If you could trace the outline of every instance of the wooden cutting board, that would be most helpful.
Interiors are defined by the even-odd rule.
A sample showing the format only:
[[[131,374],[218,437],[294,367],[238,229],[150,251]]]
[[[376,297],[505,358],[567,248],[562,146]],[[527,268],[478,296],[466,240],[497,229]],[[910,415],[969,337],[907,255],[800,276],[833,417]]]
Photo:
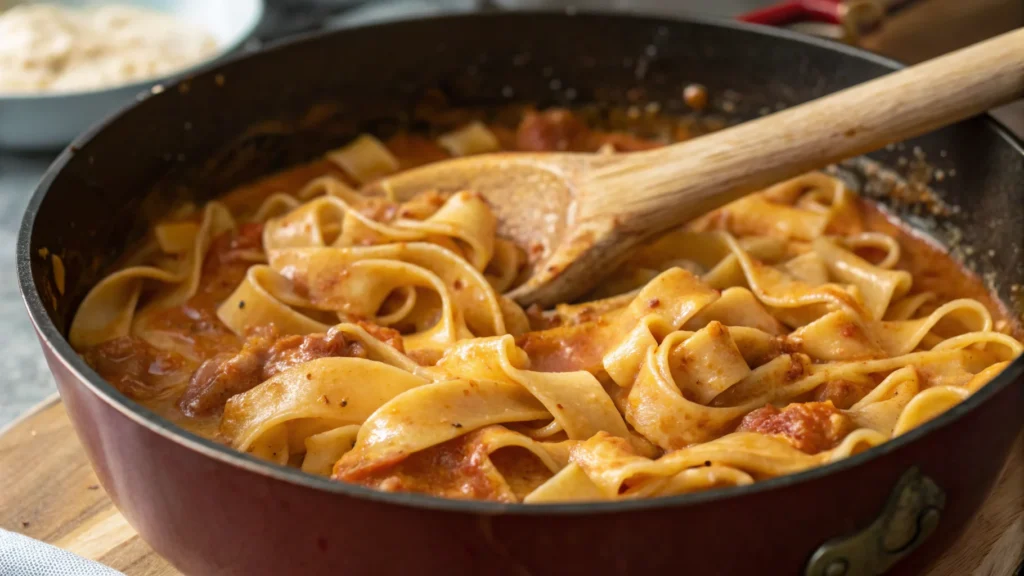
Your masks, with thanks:
[[[166,576],[180,574],[145,544],[117,511],[100,486],[75,435],[62,403],[55,395],[0,432],[0,528],[24,534],[105,564],[132,576]],[[1024,436],[1023,432],[1015,443],[1012,456],[987,502],[957,543],[943,555],[928,576],[1010,576],[1024,559]]]

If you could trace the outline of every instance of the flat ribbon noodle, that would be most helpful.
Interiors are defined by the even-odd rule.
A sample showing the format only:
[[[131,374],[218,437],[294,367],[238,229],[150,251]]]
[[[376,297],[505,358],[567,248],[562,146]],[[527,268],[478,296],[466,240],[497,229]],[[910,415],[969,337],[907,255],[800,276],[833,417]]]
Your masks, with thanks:
[[[361,424],[373,412],[402,393],[427,384],[427,380],[383,363],[359,358],[341,358],[331,357],[314,360],[294,367],[279,374],[248,391],[231,397],[226,404],[220,427],[221,434],[238,450],[256,452],[266,457],[266,445],[275,446],[270,459],[283,463],[288,461],[288,445],[303,441],[309,436],[346,425]],[[300,433],[300,430],[288,430],[288,426],[303,422],[313,425],[303,427],[299,438],[280,443],[280,434]]]
[[[398,171],[399,166],[398,161],[377,138],[367,134],[363,134],[344,147],[327,153],[327,158],[339,166],[354,179],[364,184]]]
[[[614,497],[622,493],[624,487],[634,491],[652,479],[672,477],[687,469],[710,462],[714,465],[726,466],[761,476],[772,476],[800,471],[820,463],[821,457],[804,454],[783,440],[755,433],[733,433],[711,441],[671,452],[655,460],[638,456],[623,442],[604,434],[599,434],[573,449],[571,461],[581,467],[605,496]]]
[[[550,417],[544,406],[520,386],[506,382],[483,380],[448,380],[413,389],[392,399],[367,418],[357,437],[356,446],[339,461],[334,470],[335,475],[352,479],[376,469],[390,465],[414,453],[447,441],[478,428],[494,424],[537,420]]]
[[[303,298],[294,293],[291,283],[268,266],[254,266],[249,268],[243,281],[227,299],[218,307],[217,316],[225,325],[238,335],[243,335],[250,328],[272,324],[284,334],[294,334],[301,335],[327,331],[328,325],[295,310],[291,305],[302,305],[306,304]]]
[[[399,242],[433,242],[464,256],[476,270],[483,271],[494,255],[497,221],[485,203],[478,195],[467,192],[455,193],[423,220],[401,217],[392,221],[387,214],[401,214],[414,212],[403,208],[393,207],[390,211],[385,207],[382,216],[390,221],[378,221],[363,212],[375,213],[381,211],[368,208],[368,203],[374,199],[359,198],[354,192],[340,188],[329,180],[320,184],[329,192],[325,195],[315,198],[279,217],[269,220],[264,230],[264,245],[267,250],[324,246],[343,247],[377,245]]]
[[[975,300],[967,299],[957,299],[941,306],[924,318],[909,320],[880,322],[874,330],[875,336],[887,355],[896,356],[908,353],[918,347],[933,328],[946,317],[956,318],[970,332],[987,332],[992,330],[993,322],[990,314],[984,306]]]
[[[346,277],[346,269],[361,260],[397,260],[420,268],[436,276],[445,287],[436,289],[442,300],[449,299],[474,334],[481,336],[501,335],[506,332],[502,306],[485,278],[481,274],[451,252],[431,244],[417,242],[355,248],[303,248],[275,250],[270,253],[270,266],[292,281],[301,283],[309,291],[311,300],[332,298],[331,292],[338,289],[349,290],[339,279]],[[377,310],[371,310],[357,298],[341,303],[347,306],[360,306],[359,313],[373,315]],[[384,295],[377,295],[377,302],[382,302]],[[355,281],[354,275],[350,275],[349,281]]]
[[[497,223],[496,218],[479,195],[463,191],[454,195],[436,212],[425,220],[416,220],[400,219],[393,223],[396,228],[421,232],[425,237],[434,236],[446,236],[464,243],[467,248],[461,251],[466,255],[466,259],[479,271],[483,271],[494,254],[495,234]]]
[[[143,305],[150,310],[180,305],[193,296],[198,288],[203,261],[213,238],[224,232],[235,228],[234,220],[226,208],[218,202],[210,202],[204,210],[189,250],[182,250],[185,243],[181,238],[173,242],[175,252],[180,250],[188,255],[184,260],[174,261],[166,267],[134,266],[119,271],[104,278],[87,294],[73,320],[69,333],[69,342],[77,349],[85,348],[129,334],[137,314],[145,314],[146,310],[136,310],[146,280],[155,281],[163,286]]]
[[[524,388],[539,401],[567,434],[570,439],[583,440],[600,431],[605,431],[619,437],[629,438],[624,421],[609,397],[595,377],[588,372],[544,373],[520,369],[528,360],[523,352],[516,348],[512,336],[465,341],[453,347],[437,365],[438,369],[455,377],[472,378],[487,378],[516,384]]]
[[[331,429],[320,433],[308,436],[304,440],[305,455],[303,459],[301,469],[308,473],[323,476],[330,476],[337,461],[354,446],[358,432],[361,426],[357,424],[353,424]]]
[[[866,308],[873,320],[881,320],[892,300],[900,298],[909,291],[912,281],[911,275],[905,271],[896,271],[874,266],[852,253],[841,248],[829,239],[817,237],[812,243],[813,248],[827,265],[831,275],[839,280],[856,286],[864,299]]]

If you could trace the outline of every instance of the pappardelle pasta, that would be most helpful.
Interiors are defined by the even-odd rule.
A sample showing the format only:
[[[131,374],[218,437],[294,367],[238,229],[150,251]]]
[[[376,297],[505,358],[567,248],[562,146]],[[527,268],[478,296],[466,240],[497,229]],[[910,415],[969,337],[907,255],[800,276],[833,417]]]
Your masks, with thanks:
[[[429,192],[402,199],[361,195],[358,186],[399,170],[441,158],[499,150],[574,150],[615,153],[656,146],[659,142],[590,128],[568,111],[528,112],[515,130],[474,122],[434,139],[403,133],[383,142],[367,134],[311,164],[263,180],[201,207],[189,207],[153,228],[150,239],[88,293],[70,328],[70,341],[92,367],[122,392],[188,429],[281,465],[385,490],[426,493],[446,497],[532,503],[653,497],[745,484],[831,462],[880,444],[933,418],[979,389],[1022,352],[1018,327],[975,280],[942,253],[909,234],[831,175],[810,173],[743,198],[646,244],[582,302],[526,311],[502,294],[522,280],[524,266],[537,256],[497,235],[498,223],[484,199],[473,191]]]

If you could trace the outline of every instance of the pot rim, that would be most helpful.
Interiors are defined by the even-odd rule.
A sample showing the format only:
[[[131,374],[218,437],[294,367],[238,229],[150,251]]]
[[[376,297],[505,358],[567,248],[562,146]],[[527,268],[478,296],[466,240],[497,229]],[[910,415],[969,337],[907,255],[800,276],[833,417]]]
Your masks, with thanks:
[[[1024,355],[1016,359],[984,387],[938,417],[902,435],[854,456],[799,472],[741,486],[727,487],[673,496],[603,502],[530,504],[451,499],[421,494],[384,492],[360,485],[328,479],[265,461],[187,431],[132,400],[103,379],[74,351],[62,332],[50,318],[31,274],[31,241],[35,217],[54,180],[72,159],[76,151],[133,107],[160,94],[148,93],[134,103],[112,114],[79,136],[61,152],[38,183],[21,222],[16,249],[19,288],[30,318],[41,341],[77,380],[76,385],[83,385],[117,411],[150,431],[184,447],[231,466],[305,488],[388,504],[451,512],[496,515],[569,515],[637,512],[658,508],[677,508],[706,504],[728,498],[750,496],[817,480],[833,474],[839,474],[916,442],[933,431],[952,424],[1014,383],[1024,386]],[[591,19],[614,18],[669,23],[682,22],[759,34],[818,48],[824,48],[869,61],[894,71],[903,66],[898,62],[857,48],[777,28],[713,18],[687,16],[677,18],[597,11],[530,10],[498,13],[466,13],[438,15],[419,19],[432,21],[502,18],[561,17]],[[343,34],[350,30],[381,28],[411,22],[404,19],[328,31],[304,34],[274,43],[267,50],[273,51],[333,34]],[[166,93],[177,93],[171,88],[200,74],[206,74],[245,58],[259,57],[260,53],[236,55],[199,68],[167,85]],[[1024,143],[986,113],[981,119],[1019,154],[1024,155]]]

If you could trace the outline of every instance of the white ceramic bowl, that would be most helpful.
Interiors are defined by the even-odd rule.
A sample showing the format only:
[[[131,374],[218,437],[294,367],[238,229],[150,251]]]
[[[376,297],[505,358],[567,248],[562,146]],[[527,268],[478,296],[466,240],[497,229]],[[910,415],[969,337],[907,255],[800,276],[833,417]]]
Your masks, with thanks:
[[[170,77],[164,76],[102,89],[71,92],[24,94],[0,94],[0,149],[29,150],[50,150],[62,147],[91,125],[133,100],[141,92],[148,90]],[[46,0],[51,3],[80,7],[107,3],[130,4],[170,13],[207,31],[216,39],[219,49],[216,55],[195,65],[201,66],[239,48],[251,35],[264,15],[264,0],[106,0]],[[171,76],[187,73],[189,69],[184,69]]]

